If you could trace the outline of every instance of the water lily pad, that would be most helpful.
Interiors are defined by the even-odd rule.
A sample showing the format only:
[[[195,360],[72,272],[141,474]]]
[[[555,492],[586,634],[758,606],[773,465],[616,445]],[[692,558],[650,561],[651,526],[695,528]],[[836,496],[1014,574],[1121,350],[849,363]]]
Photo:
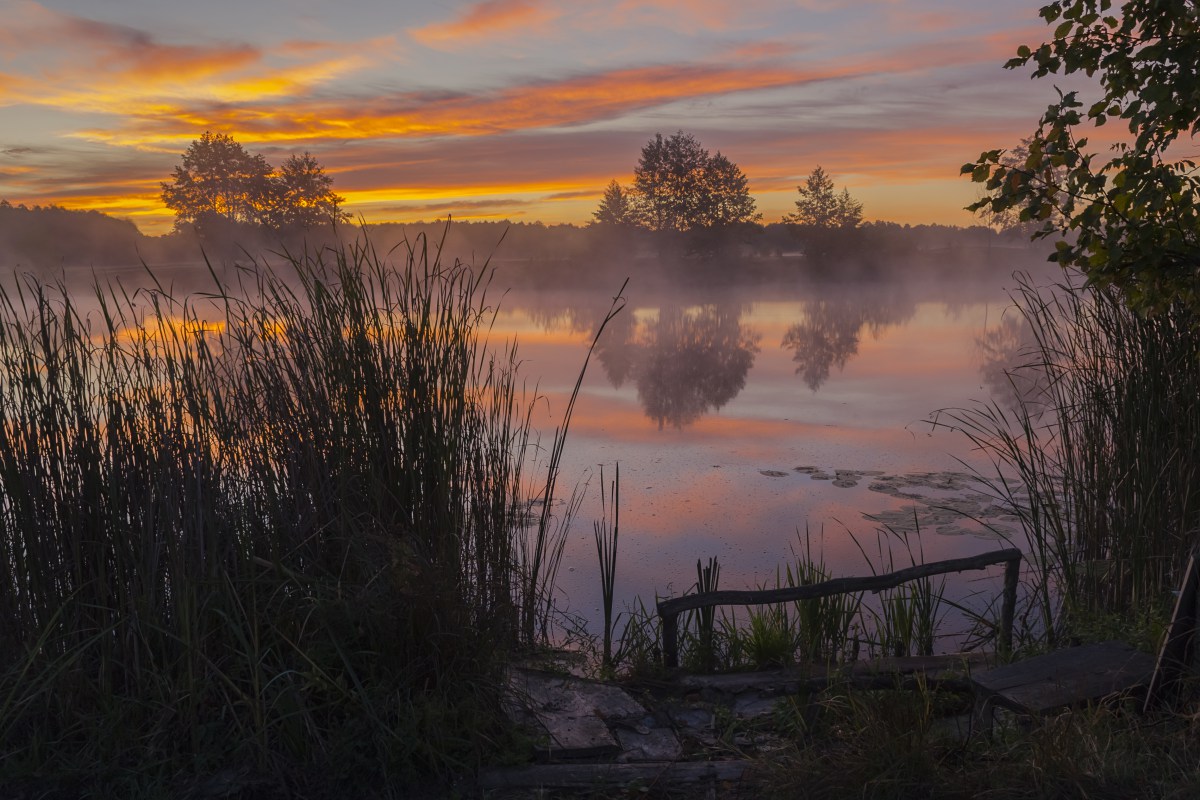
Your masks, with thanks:
[[[760,474],[769,477],[778,478],[783,477],[787,477],[788,473],[783,471],[775,470],[759,470]]]

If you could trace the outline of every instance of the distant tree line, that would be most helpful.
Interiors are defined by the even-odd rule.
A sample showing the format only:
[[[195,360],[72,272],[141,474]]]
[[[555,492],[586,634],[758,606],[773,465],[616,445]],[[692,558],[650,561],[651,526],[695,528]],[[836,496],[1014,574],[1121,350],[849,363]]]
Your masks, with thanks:
[[[175,214],[176,230],[194,227],[201,231],[232,225],[254,225],[278,231],[312,228],[345,220],[349,216],[340,208],[344,199],[332,191],[332,179],[312,154],[292,155],[275,170],[262,155],[250,154],[228,134],[205,132],[200,139],[193,141],[183,155],[183,163],[175,168],[172,181],[162,183],[162,200]]]

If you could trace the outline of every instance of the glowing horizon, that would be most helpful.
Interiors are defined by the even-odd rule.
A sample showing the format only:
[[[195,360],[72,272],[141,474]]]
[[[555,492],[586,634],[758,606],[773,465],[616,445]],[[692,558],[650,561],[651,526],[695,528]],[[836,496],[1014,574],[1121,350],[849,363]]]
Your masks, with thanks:
[[[492,0],[429,5],[359,3],[352,15],[336,9],[293,14],[278,0],[254,8],[219,0],[198,11],[185,4],[132,0],[115,9],[79,0],[0,0],[8,25],[0,31],[0,195],[9,202],[98,210],[132,220],[146,233],[163,233],[174,221],[158,194],[189,143],[206,131],[226,133],[276,165],[292,153],[311,152],[325,166],[351,215],[369,222],[412,222],[446,217],[586,224],[609,181],[630,182],[642,145],[656,134],[686,130],[742,167],[766,223],[792,210],[796,187],[819,164],[866,206],[866,219],[911,223],[973,224],[964,207],[978,191],[958,174],[958,166],[986,149],[1014,144],[1030,131],[1053,90],[1000,67],[1019,45],[1044,39],[1035,0],[1012,3],[876,0],[848,2],[749,0],[735,10],[716,0],[624,0],[607,10],[578,0]]]

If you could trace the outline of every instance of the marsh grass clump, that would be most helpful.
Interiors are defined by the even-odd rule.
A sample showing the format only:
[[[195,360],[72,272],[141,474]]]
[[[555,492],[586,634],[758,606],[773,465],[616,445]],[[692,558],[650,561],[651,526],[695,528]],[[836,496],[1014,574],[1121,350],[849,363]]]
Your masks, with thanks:
[[[0,295],[0,783],[43,779],[101,787],[128,780],[176,786],[230,765],[287,793],[300,785],[399,784],[468,769],[503,736],[497,702],[498,654],[528,640],[545,610],[554,553],[545,549],[547,517],[528,526],[531,437],[529,403],[519,383],[515,348],[489,346],[488,270],[440,263],[422,238],[390,261],[363,244],[287,257],[278,269],[257,260],[226,275],[208,295],[179,299],[160,286],[130,294],[117,285],[97,286],[90,313],[66,288],[23,279]]]
[[[970,707],[970,698],[922,686],[915,689],[864,691],[835,686],[811,698],[780,703],[776,717],[788,743],[762,761],[764,797],[957,798],[963,800],[983,796],[1005,800],[1056,798],[1178,798],[1193,797],[1200,786],[1195,718],[1189,714],[1168,714],[1147,718],[1125,706],[1096,706],[998,728],[991,737],[972,730],[964,720]]]
[[[1037,287],[1027,277],[1020,279],[1014,305],[1033,342],[1010,371],[1017,401],[1004,405],[997,402],[941,413],[940,420],[964,431],[974,444],[992,456],[999,472],[993,486],[1019,517],[1027,540],[1030,586],[1027,633],[1053,641],[1090,620],[1136,615],[1141,628],[1157,624],[1200,530],[1200,368],[1200,328],[1193,312],[1174,306],[1150,316],[1131,311],[1116,290],[1082,286],[1078,279],[1052,287]]]

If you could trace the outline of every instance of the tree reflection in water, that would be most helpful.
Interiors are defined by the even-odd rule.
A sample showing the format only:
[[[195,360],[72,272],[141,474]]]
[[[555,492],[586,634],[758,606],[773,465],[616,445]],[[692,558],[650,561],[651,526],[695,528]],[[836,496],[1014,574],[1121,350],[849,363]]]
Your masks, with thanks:
[[[828,380],[832,366],[842,370],[850,358],[857,354],[861,336],[865,328],[874,337],[879,336],[887,327],[905,322],[915,316],[916,304],[903,290],[887,293],[878,292],[854,296],[847,292],[837,292],[840,296],[832,298],[821,297],[804,301],[804,320],[789,327],[782,340],[781,347],[793,350],[793,360],[797,365],[795,371],[814,392]]]
[[[987,330],[975,339],[980,361],[980,376],[992,397],[1008,411],[1023,410],[1035,419],[1046,410],[1049,399],[1046,395],[1049,377],[1043,364],[1045,357],[1038,347],[1037,337],[1027,318],[1021,314],[1010,313],[1005,315],[1000,324]]]
[[[677,428],[692,424],[704,414],[721,408],[741,392],[758,350],[760,335],[741,323],[741,310],[721,304],[707,304],[693,307],[661,306],[656,316],[637,320],[631,313],[599,347],[598,357],[610,381],[617,389],[630,377],[634,381],[640,402],[647,416],[656,422],[660,430],[669,424]]]

